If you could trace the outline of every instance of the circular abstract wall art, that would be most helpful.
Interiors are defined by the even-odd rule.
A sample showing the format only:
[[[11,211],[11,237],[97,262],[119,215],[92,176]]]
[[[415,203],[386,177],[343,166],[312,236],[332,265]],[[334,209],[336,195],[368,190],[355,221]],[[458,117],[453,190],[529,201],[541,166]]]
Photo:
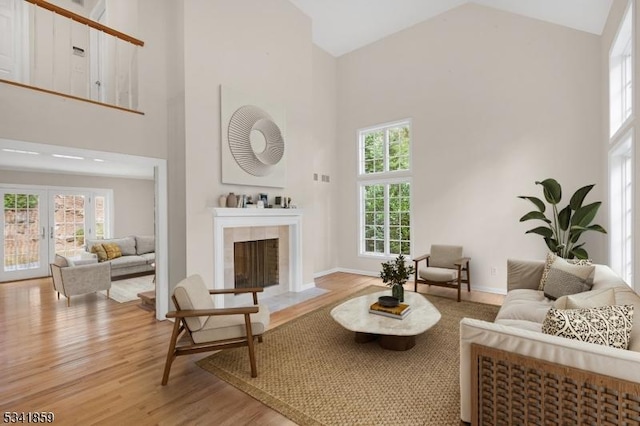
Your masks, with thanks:
[[[265,176],[269,174],[274,165],[278,164],[284,155],[284,142],[281,131],[268,113],[258,107],[251,105],[245,105],[236,110],[231,117],[228,128],[228,141],[231,152],[238,165],[245,171],[254,176]],[[257,149],[252,146],[252,132],[258,132],[264,139],[262,146]]]

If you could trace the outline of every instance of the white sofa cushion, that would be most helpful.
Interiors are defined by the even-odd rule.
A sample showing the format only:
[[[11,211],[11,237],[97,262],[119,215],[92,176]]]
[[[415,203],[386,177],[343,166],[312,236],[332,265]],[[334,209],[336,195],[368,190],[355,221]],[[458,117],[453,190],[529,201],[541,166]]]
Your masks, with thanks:
[[[155,252],[155,236],[151,235],[149,236],[135,236],[136,246],[136,254],[140,255]]]
[[[115,258],[110,260],[111,265],[112,269],[116,269],[146,265],[147,263],[143,257],[139,256],[120,256],[122,257]]]
[[[542,323],[549,309],[552,305],[552,301],[545,297],[542,291],[525,289],[511,290],[506,295],[502,306],[496,317],[496,321],[505,319],[512,320],[520,320],[536,322],[540,324]]]

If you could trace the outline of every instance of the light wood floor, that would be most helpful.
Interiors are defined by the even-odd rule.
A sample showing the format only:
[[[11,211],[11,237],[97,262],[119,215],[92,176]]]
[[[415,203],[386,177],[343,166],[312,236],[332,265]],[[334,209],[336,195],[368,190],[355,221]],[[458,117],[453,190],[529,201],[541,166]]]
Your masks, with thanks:
[[[52,411],[57,424],[145,424],[287,425],[294,424],[276,412],[195,365],[195,361],[209,355],[203,354],[179,357],[173,364],[169,384],[163,388],[160,384],[172,323],[156,321],[153,314],[138,307],[137,301],[121,304],[97,294],[72,297],[72,306],[67,308],[64,298],[57,300],[49,278],[0,284],[0,414],[5,412]],[[316,285],[331,291],[321,296],[272,314],[270,327],[274,327],[316,308],[340,299],[369,285],[382,285],[380,279],[344,273],[335,273],[316,280]],[[498,295],[463,291],[464,299],[501,305],[503,297]],[[455,290],[420,286],[422,292],[454,297]]]

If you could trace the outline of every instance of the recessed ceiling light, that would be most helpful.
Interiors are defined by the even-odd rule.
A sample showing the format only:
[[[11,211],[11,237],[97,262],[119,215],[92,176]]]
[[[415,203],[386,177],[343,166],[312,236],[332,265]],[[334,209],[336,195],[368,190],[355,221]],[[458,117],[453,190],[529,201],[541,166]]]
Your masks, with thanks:
[[[106,160],[100,159],[96,159],[98,158],[94,159],[93,160],[93,161],[98,162],[103,162]]]
[[[7,148],[3,148],[2,151],[14,153],[24,154],[35,155],[39,155],[39,153],[37,152],[29,151],[14,149]]]
[[[57,154],[52,154],[53,157],[59,158],[72,159],[78,160],[82,160],[85,158],[83,157],[69,155]]]

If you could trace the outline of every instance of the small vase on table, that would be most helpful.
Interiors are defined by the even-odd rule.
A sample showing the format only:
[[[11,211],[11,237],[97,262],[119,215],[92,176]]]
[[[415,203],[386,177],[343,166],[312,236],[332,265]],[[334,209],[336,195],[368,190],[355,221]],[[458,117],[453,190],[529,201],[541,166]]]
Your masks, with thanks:
[[[403,285],[399,284],[394,284],[392,287],[392,297],[396,298],[400,302],[404,302],[404,289]]]

